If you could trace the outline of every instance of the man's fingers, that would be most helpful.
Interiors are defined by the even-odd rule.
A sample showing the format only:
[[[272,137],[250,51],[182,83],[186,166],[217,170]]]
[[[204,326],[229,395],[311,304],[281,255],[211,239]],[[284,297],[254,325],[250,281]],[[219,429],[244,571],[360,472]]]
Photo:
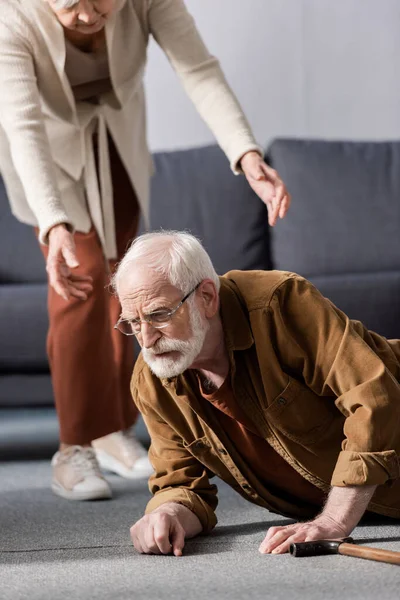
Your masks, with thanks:
[[[289,549],[291,544],[295,542],[302,542],[315,541],[321,539],[325,537],[322,529],[310,524],[302,527],[292,535],[287,538],[282,543],[275,547],[272,551],[273,554],[281,554],[287,552]]]
[[[154,544],[153,529],[152,525],[147,522],[145,518],[137,523],[131,527],[130,532],[131,539],[134,546],[137,551],[143,554],[149,554],[160,553],[158,552],[154,552],[153,547]]]
[[[143,554],[154,554],[154,553],[147,545],[145,541],[141,537],[140,542],[141,550],[139,551]]]
[[[132,531],[133,527],[131,530],[131,539],[134,547],[138,552],[143,553],[144,553],[139,537],[137,536],[135,532]]]
[[[278,533],[287,528],[289,526],[272,526],[274,527],[269,527],[264,541],[268,541]]]
[[[296,530],[293,528],[289,527],[275,534],[269,542],[270,550],[277,547],[278,546],[284,541],[290,537],[295,534]]]
[[[137,525],[139,524],[135,524],[135,525],[131,527],[130,532],[131,539],[134,547],[138,552],[143,553],[147,553],[144,547],[143,546],[143,541],[141,538],[141,528]]]
[[[155,511],[145,516],[130,528],[130,534],[134,547],[139,551],[148,554],[166,555],[172,553],[176,556],[182,556],[185,538],[185,532],[176,515]]]
[[[274,527],[269,529],[267,534],[259,549],[260,553],[269,553],[285,541],[285,540],[296,532],[295,525],[288,525],[290,526],[278,527]]]
[[[319,539],[321,538],[318,528],[308,523],[298,523],[280,528],[271,528],[273,529],[270,536],[267,535],[260,547],[260,553],[267,553],[280,554],[288,551],[290,544],[294,541],[305,541],[310,534],[312,540]]]
[[[142,530],[141,539],[141,544],[146,554],[161,554],[161,553],[155,541],[154,536],[154,526],[151,524],[147,524],[146,529]]]
[[[175,556],[183,556],[183,550],[185,543],[185,533],[183,528],[179,526],[175,525],[174,529],[171,532],[172,551]]]
[[[291,544],[295,542],[301,542],[305,541],[305,537],[306,537],[304,532],[300,531],[286,538],[284,542],[274,548],[271,552],[273,554],[282,554],[288,552]]]
[[[159,519],[155,524],[153,533],[155,542],[159,550],[163,554],[170,554],[172,549],[171,545],[170,538],[169,524],[167,524],[165,519]]]

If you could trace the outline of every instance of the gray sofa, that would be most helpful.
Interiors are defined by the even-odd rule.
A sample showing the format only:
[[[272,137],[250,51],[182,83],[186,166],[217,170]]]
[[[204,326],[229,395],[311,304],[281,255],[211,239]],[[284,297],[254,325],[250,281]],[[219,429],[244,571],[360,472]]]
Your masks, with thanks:
[[[368,327],[388,337],[400,337],[399,309],[400,297],[400,143],[367,143],[276,140],[267,151],[268,160],[280,172],[294,198],[289,215],[272,230],[268,228],[266,210],[250,189],[243,177],[233,177],[223,154],[216,146],[155,155],[156,171],[152,187],[151,221],[153,229],[168,228],[189,230],[202,239],[219,273],[234,269],[279,269],[295,271],[309,278],[329,298],[352,317],[364,321]],[[49,455],[57,446],[57,426],[45,348],[47,322],[46,307],[46,278],[43,259],[31,228],[21,225],[10,214],[4,188],[0,185],[0,459]],[[143,426],[139,425],[139,438],[147,439]]]

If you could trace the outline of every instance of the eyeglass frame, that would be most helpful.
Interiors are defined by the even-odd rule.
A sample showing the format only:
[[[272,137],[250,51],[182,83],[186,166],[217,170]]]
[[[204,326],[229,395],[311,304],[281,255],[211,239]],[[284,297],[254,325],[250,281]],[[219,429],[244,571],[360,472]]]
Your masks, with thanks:
[[[146,323],[150,325],[156,329],[162,329],[167,327],[172,319],[173,316],[190,296],[196,291],[202,282],[199,282],[190,292],[186,294],[178,304],[178,305],[169,311],[166,311],[168,319],[165,323],[158,327],[154,325],[149,317],[142,319],[133,320],[125,319],[120,318],[114,326],[114,328],[124,335],[129,336],[136,336],[141,332],[141,328],[136,334],[132,329],[132,333],[126,333],[120,330],[118,326],[123,321],[130,323],[135,322],[139,325],[139,324]]]

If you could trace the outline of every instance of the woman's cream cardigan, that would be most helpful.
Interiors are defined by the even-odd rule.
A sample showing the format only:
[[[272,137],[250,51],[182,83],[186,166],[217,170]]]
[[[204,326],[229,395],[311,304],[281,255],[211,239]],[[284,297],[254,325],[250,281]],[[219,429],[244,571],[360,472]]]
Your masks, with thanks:
[[[40,240],[45,243],[49,229],[59,223],[69,223],[74,230],[88,232],[93,224],[98,232],[107,258],[116,258],[112,187],[108,153],[107,130],[111,133],[135,190],[144,216],[148,218],[149,182],[152,171],[152,162],[146,140],[146,122],[143,77],[149,36],[153,35],[166,54],[198,111],[211,129],[235,170],[237,162],[246,151],[258,148],[242,110],[226,82],[217,60],[208,53],[182,0],[117,0],[117,9],[106,25],[106,34],[112,89],[101,97],[98,105],[76,103],[64,71],[65,47],[63,30],[45,0],[9,0],[1,3],[0,16],[0,167],[14,215],[23,222],[40,227]],[[98,181],[91,139],[94,130],[98,131],[100,176]],[[179,119],[179,115],[171,114],[171,119]]]

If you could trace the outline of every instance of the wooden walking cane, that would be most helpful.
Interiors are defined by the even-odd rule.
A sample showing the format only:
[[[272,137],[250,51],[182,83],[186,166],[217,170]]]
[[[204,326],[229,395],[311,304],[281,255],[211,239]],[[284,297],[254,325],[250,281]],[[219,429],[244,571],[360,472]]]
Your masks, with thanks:
[[[299,543],[294,543],[290,545],[290,555],[297,557],[306,557],[324,555],[338,554],[371,560],[393,564],[400,565],[400,552],[385,550],[354,544],[352,538],[345,538],[337,540],[323,540]]]

